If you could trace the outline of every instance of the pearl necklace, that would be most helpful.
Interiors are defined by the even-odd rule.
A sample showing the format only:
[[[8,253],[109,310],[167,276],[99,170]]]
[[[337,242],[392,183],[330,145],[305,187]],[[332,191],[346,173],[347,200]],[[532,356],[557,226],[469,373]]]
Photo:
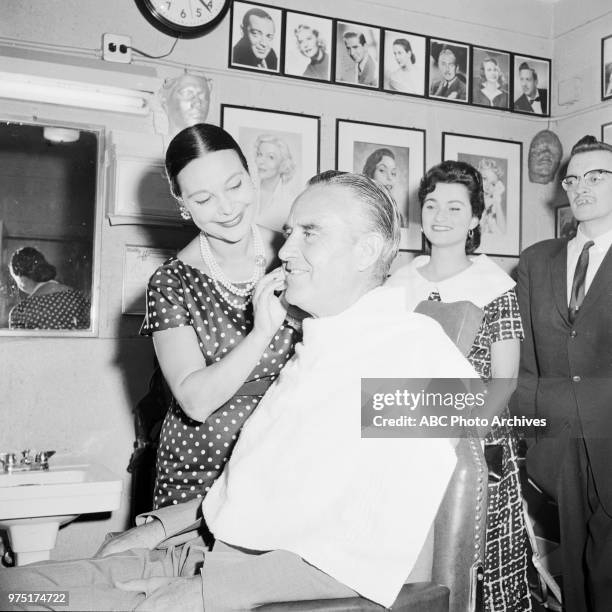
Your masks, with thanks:
[[[253,245],[255,254],[254,261],[255,265],[253,274],[249,280],[244,282],[244,287],[239,287],[230,281],[225,273],[220,267],[211,249],[206,235],[200,231],[200,250],[202,258],[210,273],[215,288],[223,299],[232,307],[245,311],[251,300],[253,291],[256,284],[264,274],[266,262],[263,244],[258,230],[256,226],[252,226]],[[239,298],[244,298],[242,302],[238,299],[232,297],[230,293]]]

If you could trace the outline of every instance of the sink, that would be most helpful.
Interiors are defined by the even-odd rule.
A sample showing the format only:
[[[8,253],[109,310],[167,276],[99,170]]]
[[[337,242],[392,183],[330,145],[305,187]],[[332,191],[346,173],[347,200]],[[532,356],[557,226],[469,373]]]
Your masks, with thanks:
[[[15,554],[17,565],[49,559],[50,550],[54,547],[58,528],[82,514],[113,511],[120,507],[122,486],[122,480],[106,468],[91,462],[63,457],[55,457],[49,470],[0,473],[0,529],[7,530],[11,548]]]

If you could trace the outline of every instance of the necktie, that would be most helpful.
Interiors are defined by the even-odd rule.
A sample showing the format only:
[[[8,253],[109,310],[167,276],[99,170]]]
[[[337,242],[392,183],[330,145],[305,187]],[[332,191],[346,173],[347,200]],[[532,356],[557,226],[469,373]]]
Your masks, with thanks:
[[[533,104],[535,102],[540,102],[541,100],[539,96],[529,100],[530,104]]]
[[[584,299],[585,293],[585,281],[587,269],[589,261],[589,250],[593,245],[594,241],[587,241],[584,246],[578,259],[574,275],[572,286],[568,315],[570,322],[574,323],[577,313]]]

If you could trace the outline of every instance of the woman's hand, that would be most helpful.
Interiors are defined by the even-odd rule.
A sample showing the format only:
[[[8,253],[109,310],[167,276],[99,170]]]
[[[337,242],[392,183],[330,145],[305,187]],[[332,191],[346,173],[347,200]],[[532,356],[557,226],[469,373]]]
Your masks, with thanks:
[[[285,274],[280,266],[260,279],[255,288],[252,300],[254,313],[254,331],[262,334],[268,339],[272,337],[285,319],[287,309],[282,300],[274,294],[285,289]]]
[[[96,558],[103,557],[135,548],[142,548],[153,549],[159,542],[165,538],[165,531],[162,524],[157,518],[152,521],[128,530],[106,540],[94,556]]]

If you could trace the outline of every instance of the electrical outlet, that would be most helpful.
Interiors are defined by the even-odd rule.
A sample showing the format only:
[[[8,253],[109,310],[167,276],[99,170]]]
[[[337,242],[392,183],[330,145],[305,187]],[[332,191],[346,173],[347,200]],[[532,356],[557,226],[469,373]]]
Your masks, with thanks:
[[[132,37],[115,34],[105,33],[103,35],[102,42],[103,60],[112,62],[125,63],[130,63],[132,59],[131,38]]]

